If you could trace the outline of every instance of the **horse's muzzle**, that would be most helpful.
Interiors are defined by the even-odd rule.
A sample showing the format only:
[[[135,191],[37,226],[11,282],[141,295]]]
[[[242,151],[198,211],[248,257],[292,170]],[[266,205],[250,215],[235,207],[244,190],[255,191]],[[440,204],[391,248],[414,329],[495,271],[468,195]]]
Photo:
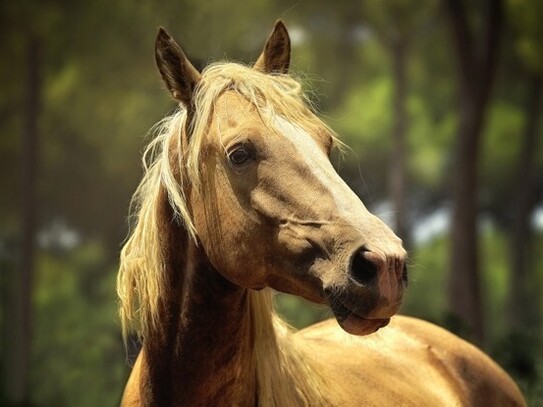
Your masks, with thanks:
[[[398,311],[402,301],[404,288],[407,283],[407,271],[404,254],[387,255],[362,247],[354,252],[350,259],[347,279],[345,285],[335,286],[325,290],[329,304],[338,322],[343,329],[352,334],[363,335],[371,333],[388,324],[390,318]]]

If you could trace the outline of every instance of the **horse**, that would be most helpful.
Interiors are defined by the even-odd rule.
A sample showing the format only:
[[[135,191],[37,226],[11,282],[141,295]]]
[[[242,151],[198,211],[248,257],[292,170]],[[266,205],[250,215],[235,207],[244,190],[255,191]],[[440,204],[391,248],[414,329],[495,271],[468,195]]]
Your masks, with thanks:
[[[319,119],[301,89],[300,83],[288,74],[291,49],[286,25],[278,20],[254,66],[225,62],[211,64],[201,72],[194,68],[177,42],[161,27],[155,42],[155,59],[163,81],[180,108],[157,125],[156,134],[144,154],[144,175],[133,197],[135,224],[122,250],[117,285],[124,336],[137,331],[143,344],[123,393],[122,406],[468,406],[525,406],[523,397],[513,380],[481,350],[439,327],[417,319],[397,315],[407,281],[406,254],[401,241],[380,219],[373,215],[334,170],[329,158],[332,147],[342,145],[335,133]],[[329,305],[335,318],[296,332],[273,312],[273,290],[300,296],[315,303]]]

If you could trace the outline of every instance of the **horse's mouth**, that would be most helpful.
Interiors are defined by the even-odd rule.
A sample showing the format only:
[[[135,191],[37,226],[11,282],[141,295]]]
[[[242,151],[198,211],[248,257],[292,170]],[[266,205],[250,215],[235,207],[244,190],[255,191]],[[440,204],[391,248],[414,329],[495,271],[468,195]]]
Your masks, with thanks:
[[[381,328],[386,326],[390,322],[390,318],[377,318],[373,319],[369,318],[365,318],[357,314],[338,301],[334,301],[330,305],[338,323],[341,327],[344,330],[350,334],[361,336],[367,335],[375,332]]]

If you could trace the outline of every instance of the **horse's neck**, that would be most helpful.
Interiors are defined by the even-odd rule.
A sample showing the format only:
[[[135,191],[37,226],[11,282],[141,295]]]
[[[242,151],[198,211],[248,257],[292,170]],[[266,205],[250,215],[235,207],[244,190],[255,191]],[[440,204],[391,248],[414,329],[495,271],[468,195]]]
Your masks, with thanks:
[[[199,251],[191,245],[185,270],[183,279],[176,278],[177,284],[169,291],[172,298],[164,302],[163,314],[165,323],[151,335],[144,346],[146,368],[141,390],[148,405],[189,405],[245,406],[321,405],[322,398],[314,391],[319,381],[310,367],[310,362],[299,349],[293,347],[293,340],[288,327],[273,316],[270,290],[250,291],[232,285],[213,269],[204,256],[193,254]]]
[[[177,405],[275,405],[320,405],[322,398],[319,394],[320,381],[311,368],[311,363],[301,350],[297,349],[286,325],[275,318],[272,313],[271,293],[267,290],[259,292],[243,289],[230,283],[213,268],[201,247],[196,246],[181,227],[175,227],[171,221],[173,213],[163,193],[158,226],[161,232],[161,241],[164,246],[165,279],[160,306],[160,325],[151,330],[145,340],[140,386],[140,395],[144,405],[172,406]]]
[[[170,296],[177,297],[164,302],[164,311],[166,323],[145,344],[145,357],[148,367],[149,380],[145,387],[152,390],[152,405],[253,405],[256,390],[251,341],[250,316],[248,310],[247,292],[232,285],[210,267],[204,259],[197,259],[190,255],[183,283],[178,286],[181,290],[170,290]],[[176,273],[184,273],[180,269]]]
[[[162,406],[187,405],[253,405],[256,391],[253,357],[252,353],[249,303],[247,291],[231,284],[215,271],[200,248],[196,246],[183,229],[172,221],[173,214],[165,193],[161,191],[157,226],[160,231],[163,249],[165,278],[160,301],[160,324],[151,329],[144,340],[142,375],[140,385],[140,395],[145,405]]]

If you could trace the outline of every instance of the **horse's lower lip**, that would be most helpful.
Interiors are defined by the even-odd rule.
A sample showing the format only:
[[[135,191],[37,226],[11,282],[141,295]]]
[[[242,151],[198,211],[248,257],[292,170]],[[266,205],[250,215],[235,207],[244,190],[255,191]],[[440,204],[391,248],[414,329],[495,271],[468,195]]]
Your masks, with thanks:
[[[388,315],[384,315],[380,318],[366,318],[360,315],[361,313],[368,314],[372,313],[360,306],[355,310],[339,300],[332,297],[329,300],[329,304],[339,325],[347,332],[354,335],[361,336],[370,334],[387,325],[390,321],[392,314]]]
[[[390,322],[390,318],[380,319],[367,319],[359,316],[353,313],[352,313],[346,318],[338,321],[339,325],[347,332],[354,335],[361,336],[370,334],[375,332],[379,329],[385,326]]]

